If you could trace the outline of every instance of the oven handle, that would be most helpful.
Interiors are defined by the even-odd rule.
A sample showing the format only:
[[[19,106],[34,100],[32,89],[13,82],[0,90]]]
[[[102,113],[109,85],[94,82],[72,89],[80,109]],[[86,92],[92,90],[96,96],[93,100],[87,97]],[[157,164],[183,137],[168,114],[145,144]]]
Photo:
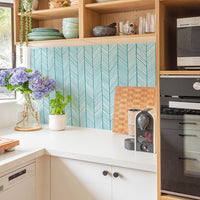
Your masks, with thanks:
[[[186,124],[191,125],[198,125],[198,123],[190,122],[179,122],[180,125],[186,125],[184,124],[188,125]]]
[[[185,160],[198,161],[198,159],[194,158],[183,157],[179,157],[180,160]]]
[[[197,135],[193,135],[185,134],[179,134],[179,136],[186,137],[184,136],[195,137],[199,137]]]

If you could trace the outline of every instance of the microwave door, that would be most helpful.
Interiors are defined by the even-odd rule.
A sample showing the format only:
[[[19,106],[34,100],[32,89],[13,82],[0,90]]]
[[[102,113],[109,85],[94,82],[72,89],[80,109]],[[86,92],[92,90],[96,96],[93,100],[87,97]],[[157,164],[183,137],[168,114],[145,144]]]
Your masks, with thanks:
[[[200,36],[199,38],[200,32],[200,27],[198,26],[193,26],[195,27],[191,27],[177,28],[177,65],[180,66],[200,66]]]

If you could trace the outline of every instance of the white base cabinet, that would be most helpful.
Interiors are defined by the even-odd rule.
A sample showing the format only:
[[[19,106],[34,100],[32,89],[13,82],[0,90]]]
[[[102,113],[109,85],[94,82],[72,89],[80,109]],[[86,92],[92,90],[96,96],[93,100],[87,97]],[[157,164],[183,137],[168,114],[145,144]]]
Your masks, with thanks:
[[[117,200],[157,200],[157,188],[156,173],[154,173],[137,170],[94,163],[70,159],[55,157],[51,157],[51,200]]]
[[[102,175],[103,170],[111,171],[111,167],[106,165],[102,165],[98,164],[63,158],[56,157],[52,157],[51,160],[51,200],[111,200],[111,180],[107,177]]]
[[[149,172],[138,170],[134,170],[126,168],[118,167],[112,167],[112,171],[113,173],[117,172],[119,173],[119,177],[115,178],[116,177],[111,178],[113,179],[112,184],[112,200],[157,200],[157,184],[156,173]]]

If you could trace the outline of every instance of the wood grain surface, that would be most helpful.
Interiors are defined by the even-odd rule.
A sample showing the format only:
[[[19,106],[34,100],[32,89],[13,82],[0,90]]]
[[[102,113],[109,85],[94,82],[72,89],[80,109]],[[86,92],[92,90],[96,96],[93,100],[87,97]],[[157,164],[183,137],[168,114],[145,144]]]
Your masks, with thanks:
[[[155,114],[156,102],[156,88],[152,87],[116,87],[115,90],[115,100],[114,107],[113,128],[112,132],[119,133],[128,134],[128,110],[131,109],[137,109],[154,108],[152,114],[156,115]]]
[[[19,145],[19,140],[15,140],[6,138],[0,138],[0,151],[1,151],[13,148],[18,145]]]

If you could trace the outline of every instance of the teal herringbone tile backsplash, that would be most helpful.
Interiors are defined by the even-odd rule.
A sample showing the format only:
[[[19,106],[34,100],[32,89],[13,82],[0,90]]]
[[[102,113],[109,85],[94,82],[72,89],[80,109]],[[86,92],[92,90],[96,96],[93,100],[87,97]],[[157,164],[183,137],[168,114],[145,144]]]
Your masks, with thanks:
[[[114,100],[115,86],[130,86],[155,87],[156,83],[156,50],[155,43],[145,43],[143,44],[129,44],[107,45],[72,47],[46,48],[36,48],[31,50],[31,65],[33,69],[37,69],[44,75],[48,75],[57,81],[57,90],[61,90],[64,95],[70,94],[72,98],[72,102],[66,109],[67,121],[67,125],[105,129],[112,129],[112,125],[114,105]],[[48,123],[49,107],[49,99],[54,97],[55,93],[52,93],[49,98],[45,98],[40,102],[41,112],[40,114],[41,122]]]

